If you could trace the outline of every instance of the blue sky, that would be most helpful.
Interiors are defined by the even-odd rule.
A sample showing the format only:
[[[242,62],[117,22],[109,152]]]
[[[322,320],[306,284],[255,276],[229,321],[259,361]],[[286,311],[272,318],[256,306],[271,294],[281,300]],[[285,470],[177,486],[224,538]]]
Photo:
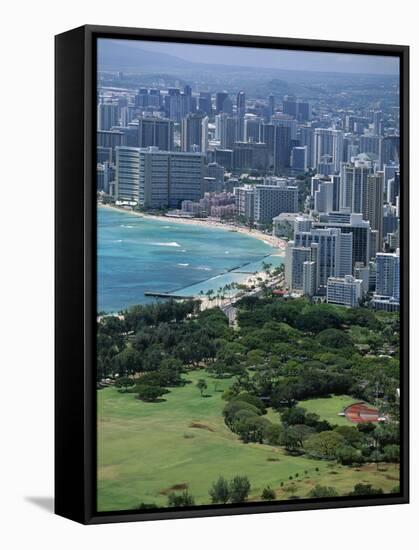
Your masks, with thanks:
[[[137,41],[138,47],[142,49],[173,55],[189,61],[216,64],[250,66],[279,69],[322,72],[331,72],[396,75],[399,73],[399,61],[398,57],[362,55],[301,51],[229,47],[230,46],[197,45],[181,43],[172,43]]]

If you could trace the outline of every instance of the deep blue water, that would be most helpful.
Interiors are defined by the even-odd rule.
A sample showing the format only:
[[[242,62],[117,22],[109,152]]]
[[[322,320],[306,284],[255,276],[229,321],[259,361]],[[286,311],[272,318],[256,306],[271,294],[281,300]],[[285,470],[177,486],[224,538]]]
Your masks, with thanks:
[[[278,256],[266,257],[274,251],[270,245],[251,237],[227,230],[193,225],[187,225],[163,219],[142,218],[126,212],[121,212],[98,207],[98,311],[115,312],[135,304],[150,303],[156,299],[144,296],[145,291],[170,292],[186,295],[198,294],[200,290],[217,289],[232,281],[239,282],[248,276],[233,270],[256,272],[264,260],[276,265],[282,264],[282,258]]]

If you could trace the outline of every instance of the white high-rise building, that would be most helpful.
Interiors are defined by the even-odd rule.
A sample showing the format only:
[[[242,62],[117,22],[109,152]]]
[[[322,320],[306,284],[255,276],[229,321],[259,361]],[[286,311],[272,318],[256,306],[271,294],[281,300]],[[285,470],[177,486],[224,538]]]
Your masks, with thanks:
[[[253,222],[254,220],[255,191],[254,186],[250,185],[246,185],[241,187],[234,187],[234,194],[236,198],[237,214],[242,217],[246,219],[246,221]]]
[[[191,200],[196,201],[200,199],[202,195],[203,183],[204,155],[200,153],[193,153],[161,151],[154,147],[144,148],[118,147],[116,151],[116,185],[115,189],[116,197],[120,200],[136,201],[141,205],[147,208],[178,208],[183,200]]]
[[[321,182],[318,188],[314,195],[314,210],[320,213],[327,213],[333,211],[334,187],[334,182]]]
[[[384,197],[384,176],[383,172],[375,172],[377,173],[368,175],[367,180],[366,198],[362,213],[363,215],[363,219],[369,221],[372,229],[378,231],[378,240],[377,244],[379,252],[382,250],[383,236],[383,219],[384,213],[383,209]]]
[[[294,186],[262,185],[255,185],[255,221],[259,223],[272,223],[273,218],[284,212],[291,213],[298,212],[298,188]]]
[[[324,156],[327,155],[331,156],[335,171],[338,172],[340,168],[340,164],[343,160],[343,133],[341,130],[317,128],[314,133],[314,145],[313,149],[314,157],[314,164],[316,168],[321,163]]]
[[[186,117],[182,119],[181,126],[181,149],[185,152],[201,152],[206,154],[208,147],[208,117],[197,114],[190,113]]]
[[[342,164],[341,168],[340,209],[348,208],[351,212],[358,213],[363,213],[366,207],[367,187],[367,180],[369,175],[372,174],[372,166],[366,155],[360,155],[352,160],[353,162]]]
[[[118,105],[110,103],[100,103],[97,108],[97,130],[109,130],[113,127],[118,125]]]
[[[362,282],[360,279],[356,279],[351,275],[347,275],[344,277],[329,277],[327,283],[327,302],[333,304],[342,305],[348,307],[358,307],[362,294]]]
[[[310,297],[315,295],[316,291],[316,262],[313,260],[303,262],[303,294]]]
[[[393,299],[400,300],[400,261],[399,250],[394,253],[378,253],[376,257],[376,295],[395,298]]]
[[[313,229],[309,232],[296,232],[294,240],[296,247],[310,248],[311,244],[317,244],[317,287],[321,292],[326,290],[328,277],[342,277],[348,274],[352,274],[352,233],[342,233],[340,229],[336,228],[330,228],[326,229]]]
[[[398,311],[400,307],[400,260],[399,249],[394,253],[377,253],[376,260],[376,290],[371,304],[377,309],[383,309],[389,311]]]
[[[307,169],[307,146],[301,146],[297,147],[293,147],[291,151],[291,169],[295,172],[305,172]]]

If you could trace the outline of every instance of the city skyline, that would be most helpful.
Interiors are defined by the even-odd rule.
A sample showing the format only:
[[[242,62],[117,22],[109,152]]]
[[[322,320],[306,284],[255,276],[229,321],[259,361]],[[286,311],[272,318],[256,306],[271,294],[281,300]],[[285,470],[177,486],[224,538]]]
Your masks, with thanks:
[[[278,49],[209,45],[156,42],[132,40],[132,41],[113,39],[98,39],[99,60],[101,57],[101,49],[102,43],[127,45],[134,50],[144,50],[151,53],[160,53],[170,57],[197,64],[244,67],[255,69],[258,68],[288,71],[321,73],[362,74],[368,74],[382,76],[399,76],[399,61],[398,57],[342,53],[342,54],[323,52],[301,51]],[[243,50],[247,51],[244,57]]]
[[[104,49],[99,43],[96,152],[97,173],[98,301],[97,322],[98,452],[98,509],[104,511],[329,498],[398,494],[400,450],[400,199],[404,191],[400,143],[400,95],[397,63],[389,57],[195,45],[108,41]]]

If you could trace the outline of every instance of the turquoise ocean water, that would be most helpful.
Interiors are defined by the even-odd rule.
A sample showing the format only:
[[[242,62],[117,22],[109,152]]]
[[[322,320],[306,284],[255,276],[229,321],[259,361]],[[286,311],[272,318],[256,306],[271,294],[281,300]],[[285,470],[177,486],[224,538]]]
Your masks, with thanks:
[[[269,244],[246,235],[222,229],[177,223],[163,219],[142,218],[126,212],[121,212],[98,207],[98,312],[117,312],[132,305],[150,303],[157,299],[144,296],[146,291],[176,293],[180,295],[197,295],[200,290],[217,289],[232,281],[239,282],[247,278],[249,272],[254,272],[261,268],[262,261],[266,261],[276,266],[281,264],[283,260],[280,256],[271,255],[274,250]]]

